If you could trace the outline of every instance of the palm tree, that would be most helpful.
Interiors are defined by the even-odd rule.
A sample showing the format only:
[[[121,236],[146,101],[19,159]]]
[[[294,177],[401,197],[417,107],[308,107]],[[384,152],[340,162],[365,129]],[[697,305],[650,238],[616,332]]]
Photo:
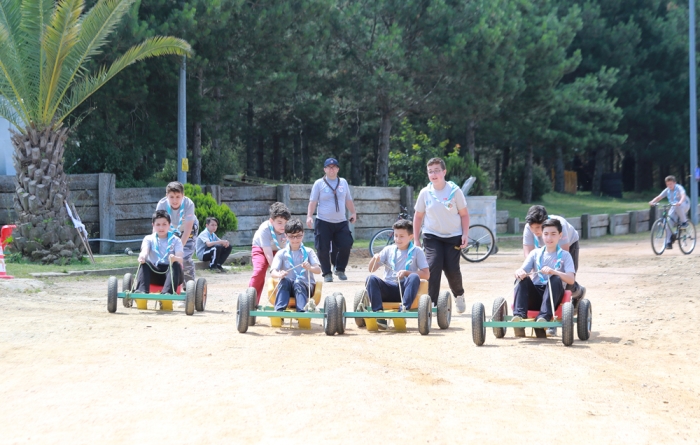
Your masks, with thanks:
[[[173,37],[152,37],[132,47],[109,66],[92,73],[87,70],[88,63],[98,54],[120,21],[136,0],[98,0],[93,8],[84,13],[84,0],[0,0],[0,115],[13,124],[18,131],[11,131],[16,173],[16,192],[13,203],[20,223],[14,233],[14,248],[38,261],[60,262],[73,257],[81,258],[80,241],[68,219],[65,203],[69,197],[67,178],[63,170],[64,147],[70,128],[64,125],[65,119],[84,101],[126,67],[145,58],[170,54],[185,55],[191,52],[189,43]]]

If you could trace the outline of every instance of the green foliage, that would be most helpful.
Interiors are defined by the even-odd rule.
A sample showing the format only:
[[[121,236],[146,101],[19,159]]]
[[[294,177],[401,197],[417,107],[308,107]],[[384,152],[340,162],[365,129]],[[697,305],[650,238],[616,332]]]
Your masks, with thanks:
[[[204,194],[200,186],[187,183],[185,185],[185,196],[189,197],[194,202],[196,216],[200,224],[200,229],[202,231],[207,217],[216,217],[219,222],[217,231],[217,235],[222,236],[227,232],[237,230],[238,224],[236,216],[227,205],[223,204],[219,205],[210,193]]]
[[[164,166],[162,170],[153,175],[158,179],[162,181],[169,182],[176,181],[177,179],[178,168],[177,161],[173,159],[167,159]]]
[[[447,178],[461,187],[468,178],[474,176],[476,180],[468,193],[472,196],[482,196],[490,194],[489,179],[487,173],[482,170],[471,158],[467,153],[464,157],[459,155],[459,145],[457,145],[454,150],[445,157],[447,173]]]
[[[508,193],[512,194],[516,199],[522,199],[524,179],[525,170],[523,162],[517,162],[509,166],[503,178],[504,186],[504,190]],[[532,201],[540,200],[544,194],[549,193],[552,189],[552,185],[545,169],[538,165],[533,165]]]
[[[450,141],[445,140],[435,145],[430,135],[416,130],[406,117],[400,123],[400,133],[392,138],[393,148],[389,155],[389,186],[399,187],[405,185],[410,185],[416,190],[422,189],[428,182],[426,167],[427,161],[434,157],[442,157]],[[428,130],[432,133],[436,133],[445,128],[436,118],[431,118],[428,122]]]

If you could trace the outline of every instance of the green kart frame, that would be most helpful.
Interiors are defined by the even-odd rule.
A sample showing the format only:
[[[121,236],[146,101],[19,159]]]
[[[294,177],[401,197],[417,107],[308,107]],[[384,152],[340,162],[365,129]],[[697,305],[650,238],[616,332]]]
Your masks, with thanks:
[[[147,300],[160,301],[163,308],[170,307],[163,310],[172,310],[172,301],[185,301],[185,313],[189,316],[194,314],[195,310],[201,312],[205,310],[207,297],[207,286],[206,279],[201,277],[195,281],[191,280],[187,282],[186,291],[174,294],[144,293],[132,292],[129,290],[133,288],[133,276],[130,272],[124,275],[122,286],[122,292],[118,292],[118,285],[117,278],[113,276],[109,277],[108,282],[108,312],[115,313],[117,309],[117,300],[122,299],[124,308],[132,308],[134,300],[149,301]],[[160,289],[154,289],[153,284],[151,288],[154,292]]]

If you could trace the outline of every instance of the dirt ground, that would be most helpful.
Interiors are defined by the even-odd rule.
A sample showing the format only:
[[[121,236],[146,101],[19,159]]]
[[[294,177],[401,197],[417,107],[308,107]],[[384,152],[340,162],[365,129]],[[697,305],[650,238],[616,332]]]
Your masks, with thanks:
[[[592,339],[564,348],[560,337],[515,339],[510,329],[504,339],[496,339],[489,329],[484,347],[476,347],[471,338],[470,306],[476,301],[484,302],[488,315],[494,297],[511,295],[512,272],[521,262],[521,252],[507,249],[479,264],[461,264],[467,291],[467,313],[453,316],[450,330],[440,331],[435,320],[429,336],[420,336],[415,321],[409,322],[409,333],[370,333],[349,321],[346,335],[327,337],[316,319],[311,331],[271,327],[265,318],[243,335],[235,330],[235,296],[247,286],[248,274],[206,275],[209,281],[208,311],[188,317],[181,308],[169,313],[119,308],[116,314],[106,312],[106,278],[59,279],[55,281],[18,280],[0,283],[0,443],[289,443],[439,443],[539,441],[561,443],[698,443],[700,388],[698,336],[700,273],[698,253],[685,256],[676,249],[654,257],[645,235],[630,240],[582,242],[579,281],[587,287],[594,314]],[[365,259],[355,260],[348,281],[325,285],[324,294],[341,291],[349,301],[363,283]]]

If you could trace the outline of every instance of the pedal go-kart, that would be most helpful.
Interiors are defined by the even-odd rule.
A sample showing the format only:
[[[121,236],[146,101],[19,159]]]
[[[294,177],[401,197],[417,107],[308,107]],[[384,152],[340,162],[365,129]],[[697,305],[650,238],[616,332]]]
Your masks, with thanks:
[[[167,311],[173,311],[173,301],[185,301],[185,315],[193,315],[195,310],[201,312],[205,310],[207,297],[207,283],[205,278],[200,277],[196,281],[192,280],[188,281],[186,287],[186,291],[182,292],[182,286],[178,286],[175,294],[160,294],[164,286],[151,284],[149,288],[149,293],[141,293],[133,292],[134,282],[134,277],[130,272],[124,275],[122,283],[122,292],[118,292],[118,287],[117,278],[113,276],[109,277],[108,284],[108,312],[113,313],[117,311],[117,300],[122,299],[124,308],[132,308],[134,301],[138,310],[146,310],[148,301],[152,300],[160,302],[160,310]]]
[[[427,280],[421,280],[417,295],[409,309],[399,313],[400,303],[382,302],[383,312],[376,312],[372,311],[366,287],[355,294],[353,305],[353,312],[344,312],[344,318],[354,318],[356,325],[361,328],[365,327],[370,331],[378,331],[377,319],[389,319],[393,321],[395,331],[406,332],[406,319],[417,319],[419,334],[426,335],[431,331],[433,313],[436,313],[439,329],[446,329],[450,327],[452,307],[452,299],[449,291],[444,291],[439,294],[437,308],[432,308],[432,303],[428,291],[428,284]]]
[[[300,329],[311,329],[311,319],[321,319],[325,333],[330,336],[336,333],[343,334],[345,330],[345,320],[342,316],[345,309],[345,300],[342,294],[337,292],[325,298],[323,308],[318,308],[322,294],[323,282],[316,282],[314,294],[309,296],[305,312],[296,312],[296,299],[292,296],[287,307],[284,311],[275,311],[274,307],[276,299],[279,280],[269,277],[266,286],[266,292],[268,305],[263,304],[264,299],[259,300],[261,304],[256,304],[257,298],[257,290],[252,287],[248,288],[245,293],[239,293],[236,314],[237,329],[241,333],[247,332],[248,328],[255,325],[257,317],[268,317],[272,327],[282,327],[284,319],[289,320],[291,326],[292,320],[296,320]]]
[[[485,344],[486,328],[491,327],[496,338],[503,338],[506,334],[507,328],[533,328],[536,336],[540,338],[546,338],[546,328],[562,328],[562,343],[566,346],[572,345],[574,341],[574,327],[575,325],[579,339],[584,341],[589,340],[592,326],[592,309],[590,301],[584,298],[580,299],[575,306],[571,298],[571,291],[566,290],[561,303],[556,309],[553,321],[547,322],[537,322],[535,318],[539,312],[535,310],[528,310],[526,319],[518,322],[512,322],[512,316],[508,315],[508,306],[505,298],[499,297],[494,302],[491,317],[487,322],[483,303],[475,302],[472,307],[472,334],[474,343],[478,346]]]

